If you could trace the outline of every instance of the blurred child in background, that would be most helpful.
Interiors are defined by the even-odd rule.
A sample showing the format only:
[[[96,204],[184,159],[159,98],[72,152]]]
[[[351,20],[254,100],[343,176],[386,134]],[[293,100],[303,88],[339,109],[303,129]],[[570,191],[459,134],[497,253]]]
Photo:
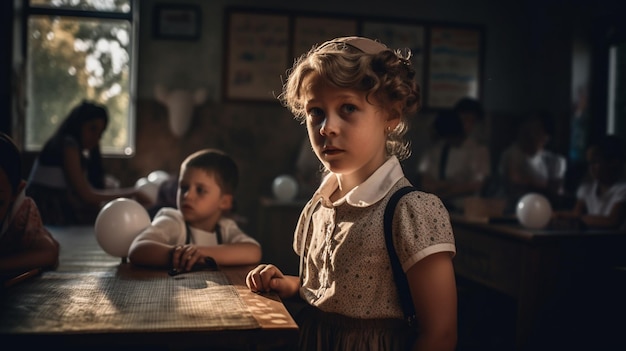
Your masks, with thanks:
[[[519,127],[516,141],[503,151],[500,160],[499,170],[502,182],[502,192],[507,201],[507,212],[512,212],[520,198],[527,193],[534,192],[544,195],[554,204],[556,199],[563,194],[563,186],[567,163],[565,157],[546,148],[554,131],[552,116],[548,113],[541,111],[530,115],[528,119],[524,120]]]
[[[565,220],[577,221],[584,227],[606,229],[626,229],[626,178],[624,172],[624,166],[626,162],[626,153],[623,139],[615,135],[608,135],[587,148],[586,156],[589,170],[589,177],[578,188],[576,194],[576,202],[574,208],[568,212],[556,212],[553,217],[556,223]]]
[[[423,190],[438,195],[450,212],[462,212],[465,198],[479,195],[485,181],[490,176],[491,170],[489,150],[475,141],[470,135],[472,128],[469,124],[473,125],[474,119],[470,120],[466,115],[466,123],[456,111],[442,111],[437,116],[434,123],[435,130],[440,139],[437,143],[427,150],[420,162],[418,170],[421,177],[421,185]]]
[[[59,251],[59,244],[43,225],[35,202],[24,194],[24,190],[26,183],[22,178],[21,169],[22,165],[20,152],[10,137],[4,133],[0,133],[0,273],[3,283],[16,276],[32,270],[54,269],[58,265]]]

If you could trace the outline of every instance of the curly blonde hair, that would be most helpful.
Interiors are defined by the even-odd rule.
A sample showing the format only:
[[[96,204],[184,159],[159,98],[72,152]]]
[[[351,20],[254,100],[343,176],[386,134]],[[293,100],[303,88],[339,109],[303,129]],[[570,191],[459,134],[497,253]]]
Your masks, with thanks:
[[[313,48],[295,60],[293,67],[287,71],[287,79],[283,86],[283,91],[278,97],[282,104],[289,109],[300,122],[304,123],[306,116],[304,101],[303,81],[311,74],[317,75],[322,80],[336,87],[364,92],[368,101],[373,97],[383,103],[392,118],[398,117],[400,121],[396,128],[388,133],[386,145],[387,155],[394,155],[401,160],[410,157],[410,142],[405,139],[409,117],[418,111],[421,106],[420,90],[415,79],[416,73],[410,62],[411,51],[392,50],[378,42],[367,38],[357,37],[345,37],[331,40]]]

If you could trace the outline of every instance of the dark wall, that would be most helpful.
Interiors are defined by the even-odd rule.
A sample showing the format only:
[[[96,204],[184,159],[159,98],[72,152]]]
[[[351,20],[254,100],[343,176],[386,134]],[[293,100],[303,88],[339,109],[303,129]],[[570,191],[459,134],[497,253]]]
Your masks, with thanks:
[[[2,1],[0,4],[0,45],[0,56],[0,131],[11,134],[11,82],[10,78],[12,74],[12,52],[13,40],[12,29],[13,22],[12,18],[13,10],[13,1]]]

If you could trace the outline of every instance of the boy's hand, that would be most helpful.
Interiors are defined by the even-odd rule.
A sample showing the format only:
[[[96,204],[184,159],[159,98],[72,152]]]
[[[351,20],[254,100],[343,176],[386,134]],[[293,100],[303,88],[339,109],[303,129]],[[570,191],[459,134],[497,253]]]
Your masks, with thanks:
[[[201,255],[196,246],[190,244],[188,245],[179,245],[175,247],[172,252],[172,268],[177,270],[183,272],[191,271],[196,263],[204,263],[205,257]]]

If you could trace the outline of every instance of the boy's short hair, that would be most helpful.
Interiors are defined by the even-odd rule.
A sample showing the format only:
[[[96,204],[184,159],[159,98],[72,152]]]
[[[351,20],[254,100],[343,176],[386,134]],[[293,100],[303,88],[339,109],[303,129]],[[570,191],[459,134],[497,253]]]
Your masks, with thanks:
[[[462,122],[458,114],[451,110],[442,110],[438,113],[434,123],[434,128],[437,133],[440,137],[456,137],[465,135]]]
[[[12,139],[7,134],[0,132],[0,167],[6,174],[14,194],[17,190],[22,179],[21,167],[22,165],[21,154],[18,148]]]
[[[455,105],[453,109],[457,113],[471,113],[475,115],[479,121],[484,118],[484,110],[481,102],[472,98],[466,97],[459,100]]]
[[[227,194],[234,194],[239,181],[238,167],[232,158],[223,151],[216,149],[204,149],[193,153],[186,158],[181,165],[181,171],[186,168],[197,168],[214,174],[216,180],[222,191]]]

